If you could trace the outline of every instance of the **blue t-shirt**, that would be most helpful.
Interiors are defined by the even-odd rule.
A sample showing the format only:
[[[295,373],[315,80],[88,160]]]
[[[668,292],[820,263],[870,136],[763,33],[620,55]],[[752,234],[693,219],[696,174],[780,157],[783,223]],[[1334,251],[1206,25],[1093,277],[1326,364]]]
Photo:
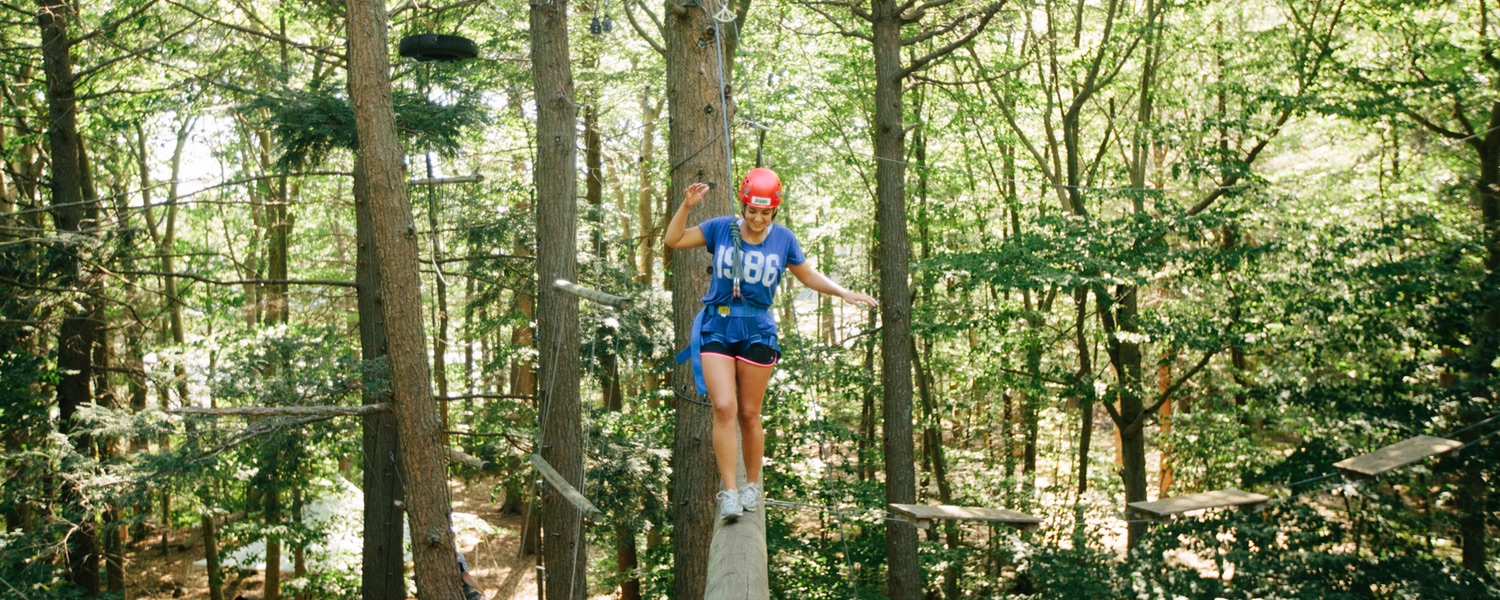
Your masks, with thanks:
[[[741,247],[743,254],[740,288],[746,304],[759,307],[769,307],[787,267],[804,264],[805,258],[795,235],[785,227],[773,223],[764,240],[756,245],[742,239]],[[714,218],[700,223],[707,251],[713,256],[713,272],[708,290],[701,300],[708,306],[731,304],[733,292],[734,247],[731,227],[737,227],[738,217],[727,216]]]

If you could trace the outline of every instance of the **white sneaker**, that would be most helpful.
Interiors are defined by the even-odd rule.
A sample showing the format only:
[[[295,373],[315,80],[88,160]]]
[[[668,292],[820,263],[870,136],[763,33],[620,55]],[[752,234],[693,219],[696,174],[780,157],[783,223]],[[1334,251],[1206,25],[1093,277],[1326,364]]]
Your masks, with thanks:
[[[748,482],[740,487],[738,492],[740,503],[744,511],[753,511],[757,509],[760,503],[763,493],[760,483]]]
[[[719,501],[719,517],[729,520],[737,520],[743,513],[743,508],[740,499],[740,494],[735,491],[726,490],[718,492],[717,497]]]

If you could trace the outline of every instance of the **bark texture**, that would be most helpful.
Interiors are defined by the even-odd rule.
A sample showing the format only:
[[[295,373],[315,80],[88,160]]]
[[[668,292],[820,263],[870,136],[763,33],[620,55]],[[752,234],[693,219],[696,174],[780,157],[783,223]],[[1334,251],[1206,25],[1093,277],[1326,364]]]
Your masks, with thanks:
[[[402,516],[396,503],[405,501],[401,480],[397,477],[399,438],[394,415],[387,411],[365,415],[362,421],[364,466],[363,473],[364,506],[362,596],[366,600],[401,600],[405,598]],[[362,358],[367,365],[387,359],[387,339],[381,306],[379,265],[374,246],[374,236],[367,185],[361,164],[356,160],[353,179],[356,219],[356,284]],[[362,399],[365,406],[390,402],[390,393],[384,386],[367,385],[362,388]]]
[[[733,174],[729,174],[725,119],[733,117],[731,81],[735,40],[732,35],[719,39],[721,29],[702,5],[667,0],[665,36],[669,128],[668,149],[670,172],[666,215],[675,211],[687,186],[700,181],[716,185],[688,217],[687,228],[709,218],[730,214]],[[673,480],[669,498],[673,516],[674,598],[703,598],[714,519],[713,497],[718,487],[711,443],[711,411],[697,395],[690,366],[680,364],[673,370],[671,384],[678,394],[672,464]],[[688,346],[693,319],[702,306],[699,298],[708,285],[708,253],[694,249],[664,254],[673,296],[673,317],[676,348]],[[740,3],[740,22],[750,2]],[[725,25],[724,34],[738,29]],[[725,89],[718,88],[722,77]]]
[[[883,393],[883,439],[887,503],[915,504],[916,500],[912,402],[913,395],[909,279],[910,248],[907,230],[903,110],[904,73],[901,54],[901,24],[898,4],[893,0],[874,0],[871,10],[874,60],[876,64],[875,107],[875,145],[877,194],[878,260],[880,268],[881,366]],[[915,525],[890,519],[886,522],[887,586],[890,599],[914,599],[922,597],[923,584],[917,552],[918,538]]]
[[[576,110],[567,31],[568,1],[556,0],[546,4],[532,3],[530,13],[533,80],[537,110],[537,160],[534,178],[536,183],[538,296],[537,330],[542,438],[539,445],[542,457],[577,490],[585,492],[579,390],[579,346],[577,298],[552,286],[557,279],[576,280],[577,189]],[[545,566],[545,595],[548,600],[581,600],[587,593],[587,549],[581,512],[551,486],[542,486],[543,559]]]
[[[92,360],[91,350],[94,339],[93,299],[87,292],[79,254],[86,246],[80,240],[87,216],[83,190],[82,143],[77,130],[77,108],[70,39],[67,24],[74,15],[74,7],[64,0],[39,0],[37,18],[41,34],[43,66],[47,83],[48,141],[51,159],[52,214],[56,231],[66,239],[55,247],[56,256],[53,262],[62,287],[86,292],[76,296],[60,327],[57,352],[58,380],[56,390],[59,430],[66,435],[73,430],[73,419],[79,407],[91,400]],[[100,592],[99,550],[92,520],[83,520],[68,537],[68,567],[70,579],[89,596]],[[70,504],[81,502],[83,492],[74,484],[65,484],[65,493]],[[75,440],[81,452],[88,454],[88,440]]]
[[[457,600],[463,598],[459,578],[454,576],[456,556],[449,515],[451,503],[448,491],[442,426],[432,392],[423,331],[416,231],[407,192],[400,142],[397,136],[389,72],[388,22],[384,3],[371,0],[347,0],[349,86],[359,144],[358,151],[368,189],[371,224],[380,277],[380,312],[386,324],[393,410],[400,439],[401,480],[406,484],[407,512],[411,532],[414,575],[418,596],[427,600]]]

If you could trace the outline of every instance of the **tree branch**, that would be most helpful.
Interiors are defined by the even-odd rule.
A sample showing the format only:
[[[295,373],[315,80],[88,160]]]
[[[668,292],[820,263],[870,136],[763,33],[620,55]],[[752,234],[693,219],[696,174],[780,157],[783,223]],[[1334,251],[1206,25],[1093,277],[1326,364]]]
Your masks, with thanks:
[[[154,41],[152,45],[147,46],[133,50],[124,54],[113,57],[91,67],[82,70],[74,75],[74,81],[81,81],[112,65],[159,49],[159,45],[180,35],[195,26],[197,22],[195,21],[174,32],[170,33],[159,40]]]
[[[654,38],[647,33],[638,22],[630,6],[640,4],[639,0],[628,0],[623,3],[623,8],[628,21],[640,37],[655,51],[660,55],[665,56],[666,52],[665,48]],[[657,29],[658,36],[663,35],[661,23],[650,10],[649,8],[642,6],[642,8],[653,21]]]
[[[850,9],[855,16],[869,22],[870,15],[851,3],[829,2],[824,1],[816,2],[808,1],[801,4],[817,13],[833,26],[839,34],[845,37],[850,37],[873,43],[873,36],[846,28],[842,22],[818,5],[832,5],[843,6]]]
[[[949,54],[958,48],[968,43],[984,30],[1000,9],[1001,3],[992,3],[977,15],[979,20],[971,30],[959,38],[923,56],[913,60],[910,65],[902,70],[900,77],[904,78],[916,71],[924,69],[930,63]],[[959,18],[956,22],[966,21],[976,15],[972,13]]]
[[[477,394],[452,395],[445,397],[435,397],[440,401],[450,401],[476,399],[518,399],[531,400],[536,397],[532,395],[508,394],[476,393]]]
[[[1209,365],[1209,359],[1213,359],[1221,348],[1216,348],[1203,354],[1203,358],[1184,374],[1171,384],[1156,402],[1152,402],[1151,406],[1142,411],[1141,419],[1145,422],[1146,417],[1161,410],[1161,405],[1167,404],[1178,391],[1179,387],[1188,382],[1192,378]]]
[[[201,19],[229,29],[267,40],[288,45],[295,48],[320,54],[336,59],[340,62],[344,62],[345,56],[326,47],[313,46],[301,43],[276,34],[222,21],[208,16],[191,8],[176,0],[168,0],[168,3],[181,9]]]
[[[345,287],[353,288],[358,286],[352,282],[332,280],[259,279],[223,280],[209,278],[187,273],[167,273],[155,271],[127,270],[117,270],[110,273],[125,275],[138,275],[181,278],[213,285],[307,285]]]
[[[87,41],[97,36],[114,30],[124,23],[133,20],[156,5],[157,0],[150,0],[123,17],[111,23],[99,27],[79,37],[69,41],[69,46]]]
[[[167,410],[168,414],[189,414],[219,416],[253,416],[257,417],[276,416],[358,416],[387,412],[392,408],[390,403],[380,403],[355,406],[277,406],[273,407],[259,406],[219,408],[193,407],[185,407]]]

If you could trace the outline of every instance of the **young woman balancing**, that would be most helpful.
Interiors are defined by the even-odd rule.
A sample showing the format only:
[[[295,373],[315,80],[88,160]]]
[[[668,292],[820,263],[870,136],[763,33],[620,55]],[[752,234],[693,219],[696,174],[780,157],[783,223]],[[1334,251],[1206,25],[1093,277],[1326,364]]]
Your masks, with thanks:
[[[783,195],[779,178],[771,169],[757,168],[747,172],[738,190],[742,217],[716,217],[691,228],[685,227],[688,213],[700,203],[710,188],[706,183],[695,183],[685,190],[684,199],[667,228],[664,243],[675,249],[704,246],[713,257],[709,289],[702,299],[706,307],[695,318],[692,344],[677,360],[693,360],[699,394],[707,393],[713,406],[713,445],[722,488],[717,497],[720,517],[735,519],[745,510],[756,510],[762,498],[761,473],[765,438],[760,413],[767,386],[780,354],[777,342],[777,326],[768,309],[784,272],[788,271],[804,285],[817,292],[839,297],[852,304],[876,305],[874,298],[847,290],[807,264],[795,234],[774,222]],[[736,430],[740,438],[748,483],[736,488]]]

